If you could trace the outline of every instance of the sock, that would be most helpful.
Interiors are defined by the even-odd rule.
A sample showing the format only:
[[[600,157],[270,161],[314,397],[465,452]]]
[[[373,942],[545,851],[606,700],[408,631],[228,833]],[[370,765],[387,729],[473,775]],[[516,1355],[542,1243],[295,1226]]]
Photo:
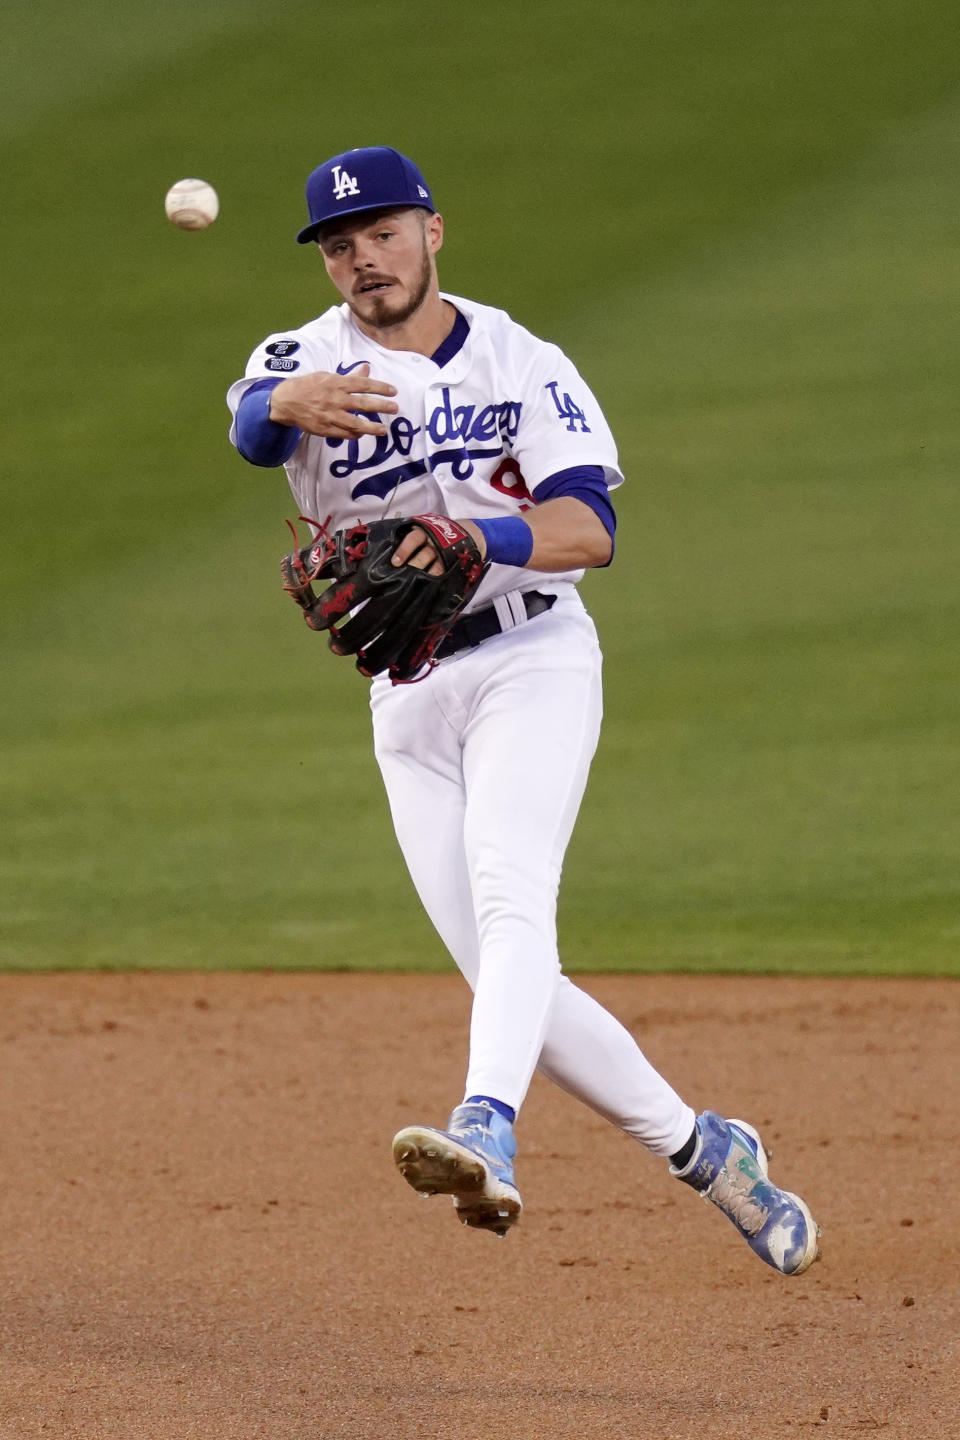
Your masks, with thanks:
[[[504,1103],[492,1097],[483,1095],[474,1095],[467,1098],[463,1103],[468,1104],[486,1104],[513,1125],[516,1118],[516,1111]]]
[[[689,1164],[695,1153],[698,1135],[697,1127],[695,1125],[691,1136],[681,1149],[669,1157],[674,1169],[682,1170]]]

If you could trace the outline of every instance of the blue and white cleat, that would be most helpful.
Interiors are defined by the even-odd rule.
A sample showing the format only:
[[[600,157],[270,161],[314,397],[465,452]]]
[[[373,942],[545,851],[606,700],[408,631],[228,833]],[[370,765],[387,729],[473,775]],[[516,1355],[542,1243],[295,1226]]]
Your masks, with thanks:
[[[393,1140],[393,1158],[403,1178],[422,1195],[452,1194],[460,1222],[504,1236],[521,1214],[522,1202],[514,1181],[512,1163],[517,1151],[511,1123],[487,1104],[464,1104],[452,1111],[445,1131],[416,1125],[404,1128]]]
[[[819,1256],[820,1229],[801,1197],[778,1188],[768,1178],[768,1158],[756,1129],[740,1120],[728,1120],[709,1110],[696,1117],[697,1147],[691,1162],[680,1171],[671,1165],[670,1173],[690,1185],[727,1215],[759,1258],[783,1275],[802,1274]]]

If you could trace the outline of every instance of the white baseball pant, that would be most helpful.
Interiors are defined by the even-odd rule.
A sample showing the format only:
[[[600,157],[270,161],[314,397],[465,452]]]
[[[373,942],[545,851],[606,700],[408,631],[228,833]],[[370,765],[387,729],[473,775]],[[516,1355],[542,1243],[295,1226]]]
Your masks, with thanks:
[[[563,858],[581,802],[602,719],[601,656],[594,626],[572,586],[550,610],[442,663],[424,682],[394,687],[381,676],[371,686],[375,747],[400,846],[421,901],[446,947],[474,991],[465,1095],[491,1095],[519,1111],[535,1068],[659,1155],[672,1155],[690,1138],[696,1116],[645,1058],[629,1032],[594,1000],[561,974],[556,935],[556,904]],[[502,619],[519,609],[500,605]]]

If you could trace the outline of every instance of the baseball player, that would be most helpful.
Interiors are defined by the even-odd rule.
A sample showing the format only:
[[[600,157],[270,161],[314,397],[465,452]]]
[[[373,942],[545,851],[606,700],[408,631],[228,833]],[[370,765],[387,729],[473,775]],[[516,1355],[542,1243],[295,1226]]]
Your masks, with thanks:
[[[800,1274],[817,1258],[819,1230],[804,1201],[769,1181],[766,1154],[755,1128],[707,1110],[697,1115],[646,1060],[626,1028],[560,972],[555,910],[561,868],[598,738],[601,715],[601,656],[594,627],[576,591],[585,569],[610,564],[616,524],[610,494],[622,481],[614,440],[596,400],[568,357],[494,308],[439,290],[436,261],[445,230],[425,178],[410,159],[384,146],[336,155],[313,171],[305,185],[309,222],[296,239],[315,245],[341,302],[308,323],[267,336],[228,393],[232,442],[253,465],[284,466],[299,511],[332,531],[393,516],[447,518],[475,542],[488,570],[419,683],[397,685],[381,673],[370,684],[375,749],[402,852],[425,910],[474,993],[464,1097],[443,1128],[414,1124],[393,1140],[394,1163],[415,1191],[451,1195],[461,1222],[503,1236],[520,1215],[514,1126],[535,1068],[632,1136],[728,1216],[758,1257],[783,1274]],[[430,533],[413,523],[390,562],[437,574],[441,563]]]

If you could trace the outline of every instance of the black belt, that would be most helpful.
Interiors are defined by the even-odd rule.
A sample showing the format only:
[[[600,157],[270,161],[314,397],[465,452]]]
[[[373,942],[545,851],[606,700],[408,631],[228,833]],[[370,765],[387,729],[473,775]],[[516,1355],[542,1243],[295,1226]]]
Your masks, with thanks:
[[[493,604],[471,613],[457,621],[435,652],[435,659],[444,659],[466,648],[472,648],[504,630],[495,607]],[[553,606],[557,596],[532,590],[522,592],[522,598],[528,620],[544,612]]]

